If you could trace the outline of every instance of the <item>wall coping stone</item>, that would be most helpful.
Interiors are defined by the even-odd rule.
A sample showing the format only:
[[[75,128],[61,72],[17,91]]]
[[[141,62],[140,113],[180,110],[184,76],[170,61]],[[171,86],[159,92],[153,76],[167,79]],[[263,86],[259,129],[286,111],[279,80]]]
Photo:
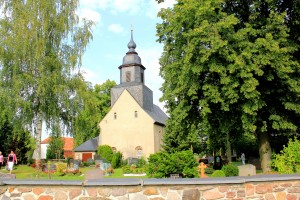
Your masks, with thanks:
[[[84,182],[84,185],[87,186],[122,186],[133,186],[142,185],[143,180],[142,179],[132,178],[105,178],[101,179],[98,179],[88,180]]]
[[[177,179],[167,178],[157,179],[151,178],[147,179],[129,178],[110,178],[87,180],[84,181],[78,180],[31,180],[4,179],[0,179],[0,185],[32,185],[36,186],[47,185],[54,186],[52,185],[75,186],[82,186],[86,187],[93,186],[142,186],[165,185],[199,185],[230,184],[236,184],[252,182],[258,182],[281,181],[296,180],[300,180],[300,174],[286,174],[282,175],[276,174],[272,174],[268,175],[262,175],[239,177],[209,178],[181,178]]]
[[[82,185],[83,182],[79,180],[24,180],[10,179],[0,180],[0,185],[36,185],[40,186],[44,185],[65,185],[74,186],[78,186]]]

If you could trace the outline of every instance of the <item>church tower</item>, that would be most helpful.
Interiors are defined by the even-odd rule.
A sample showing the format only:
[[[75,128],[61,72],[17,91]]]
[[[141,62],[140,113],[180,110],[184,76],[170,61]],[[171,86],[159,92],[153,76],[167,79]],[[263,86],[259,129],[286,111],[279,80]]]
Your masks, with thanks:
[[[120,84],[111,89],[111,106],[113,106],[120,96],[125,89],[129,92],[142,108],[149,111],[153,111],[153,93],[145,84],[145,75],[144,73],[146,68],[142,65],[141,60],[138,54],[135,50],[136,44],[133,39],[133,30],[131,30],[131,38],[127,46],[129,50],[123,58],[123,63],[119,66],[120,74]]]

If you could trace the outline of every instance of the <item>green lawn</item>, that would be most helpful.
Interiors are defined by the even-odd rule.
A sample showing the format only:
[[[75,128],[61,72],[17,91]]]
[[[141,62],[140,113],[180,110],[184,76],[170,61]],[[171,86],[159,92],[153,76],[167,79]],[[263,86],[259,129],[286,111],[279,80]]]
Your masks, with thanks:
[[[49,177],[49,174],[42,172],[40,172],[40,180],[50,180],[48,179],[55,180],[84,180],[86,172],[90,170],[94,170],[96,168],[94,167],[81,167],[80,170],[81,174],[69,174],[62,176],[56,175],[58,174],[52,173]],[[17,165],[11,173],[15,174],[17,179],[26,179],[33,180],[37,179],[37,173],[35,169],[35,168],[25,165]],[[119,168],[118,169],[114,169],[114,173],[108,176],[104,176],[104,178],[146,178],[146,176],[123,176],[122,170],[123,169]],[[7,170],[2,169],[1,172],[4,173],[9,173],[9,171]]]
[[[46,173],[42,172],[40,172],[40,180],[50,180],[48,179],[55,180],[84,180],[86,172],[90,170],[94,170],[96,168],[94,167],[81,167],[80,170],[80,174],[69,174],[62,176],[59,175],[55,173],[50,175]],[[15,169],[11,173],[16,174],[16,178],[19,179],[35,180],[37,179],[37,175],[36,170],[32,167],[25,165],[19,165],[15,166]],[[117,168],[119,169],[114,169],[114,173],[113,174],[104,176],[104,178],[147,178],[147,176],[123,176],[122,169],[123,168]],[[4,169],[0,170],[3,173],[9,173],[9,171]],[[241,165],[241,163],[237,162],[231,164],[235,165]],[[261,170],[257,170],[257,174],[262,174]],[[210,177],[211,174],[206,174]]]
[[[42,172],[40,172],[40,179],[43,180],[50,180],[48,179],[55,180],[84,180],[84,175],[86,172],[86,171],[94,169],[95,168],[86,167],[82,167],[84,168],[80,168],[80,174],[69,174],[62,176],[60,176],[56,174],[51,174],[49,177],[49,174]],[[17,179],[28,179],[32,180],[33,179],[37,179],[37,173],[35,169],[35,168],[25,165],[17,165],[18,166],[15,166],[13,172],[12,170],[12,174],[15,174]],[[2,168],[1,172],[4,173],[9,173],[9,171],[7,170],[3,170]]]
[[[119,169],[114,169],[114,173],[108,176],[105,176],[105,178],[147,178],[147,176],[123,176],[122,168],[117,168]]]

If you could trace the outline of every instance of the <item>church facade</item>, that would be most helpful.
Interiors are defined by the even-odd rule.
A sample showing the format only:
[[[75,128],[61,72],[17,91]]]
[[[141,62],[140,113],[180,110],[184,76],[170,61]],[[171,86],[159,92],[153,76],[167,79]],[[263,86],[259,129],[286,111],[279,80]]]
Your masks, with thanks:
[[[112,88],[111,93],[111,108],[107,115],[103,118],[99,124],[100,129],[99,140],[98,139],[99,145],[108,145],[112,147],[114,151],[118,151],[122,152],[124,158],[132,157],[136,158],[143,157],[147,158],[150,154],[158,152],[161,148],[165,124],[167,116],[158,106],[153,104],[153,93],[145,84],[145,72],[146,68],[141,64],[141,59],[135,50],[136,46],[131,31],[131,39],[128,45],[128,51],[124,57],[122,64],[119,68],[120,72],[120,84]]]

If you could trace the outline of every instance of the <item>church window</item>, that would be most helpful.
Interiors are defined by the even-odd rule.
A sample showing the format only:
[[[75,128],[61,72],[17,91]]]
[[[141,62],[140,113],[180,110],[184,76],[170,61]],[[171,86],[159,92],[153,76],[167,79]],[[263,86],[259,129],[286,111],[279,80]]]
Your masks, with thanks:
[[[144,83],[144,73],[141,73],[141,82]]]
[[[112,150],[115,154],[117,151],[116,147],[112,147]]]
[[[128,71],[126,73],[126,82],[131,82],[131,73],[132,72]]]
[[[136,110],[134,114],[135,118],[139,117],[138,116],[138,112]]]
[[[117,113],[115,111],[114,115],[114,119],[117,119]]]
[[[136,154],[137,158],[141,158],[143,154],[142,149],[142,148],[143,147],[139,146],[135,148],[136,152]]]

